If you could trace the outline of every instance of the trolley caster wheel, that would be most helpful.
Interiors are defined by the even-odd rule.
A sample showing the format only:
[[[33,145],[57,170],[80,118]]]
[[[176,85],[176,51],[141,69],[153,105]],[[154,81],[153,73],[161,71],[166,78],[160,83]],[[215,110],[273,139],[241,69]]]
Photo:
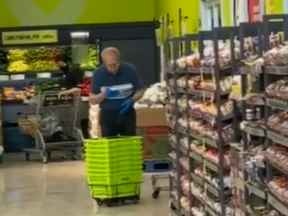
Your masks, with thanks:
[[[26,161],[30,161],[30,153],[26,153],[25,156]]]
[[[41,155],[42,159],[42,163],[45,164],[48,162],[48,158],[46,153],[42,153]]]
[[[51,152],[49,152],[51,151],[47,152],[47,159],[50,160],[51,158]]]
[[[134,202],[135,204],[139,203],[140,199],[139,195],[137,195],[136,197],[135,195]]]
[[[103,204],[103,202],[99,200],[96,201],[96,202],[98,206],[102,206]]]
[[[109,201],[105,204],[109,207],[113,207],[115,203],[113,201]]]
[[[176,210],[176,208],[173,203],[171,199],[169,202],[169,205],[170,209],[175,210]]]
[[[43,156],[42,158],[42,162],[43,164],[47,164],[48,162],[48,160],[46,156]]]
[[[155,190],[152,194],[152,198],[157,199],[159,197],[160,191],[161,190]]]
[[[72,156],[72,160],[78,160],[80,159],[76,156]]]

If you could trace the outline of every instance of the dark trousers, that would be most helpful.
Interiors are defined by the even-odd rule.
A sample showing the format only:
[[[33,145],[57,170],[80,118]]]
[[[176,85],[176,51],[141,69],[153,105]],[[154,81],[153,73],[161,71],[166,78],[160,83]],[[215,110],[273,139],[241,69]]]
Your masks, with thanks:
[[[99,121],[101,129],[101,133],[102,137],[112,137],[120,135],[121,136],[135,136],[136,134],[136,113],[134,109],[124,115],[119,114],[119,111],[109,110],[101,110],[100,112]]]

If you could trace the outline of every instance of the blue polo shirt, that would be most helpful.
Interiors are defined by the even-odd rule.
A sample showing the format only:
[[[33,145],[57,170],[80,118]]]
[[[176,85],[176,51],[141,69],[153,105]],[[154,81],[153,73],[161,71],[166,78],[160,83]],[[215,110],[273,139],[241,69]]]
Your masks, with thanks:
[[[115,74],[110,73],[105,66],[106,65],[101,65],[94,73],[92,78],[91,87],[91,93],[95,94],[99,94],[101,92],[105,91],[105,88],[110,88],[113,90],[118,90],[119,94],[112,98],[106,98],[100,105],[100,109],[105,110],[120,110],[122,105],[124,101],[133,95],[133,93],[143,88],[143,85],[138,75],[136,68],[132,65],[126,62],[121,62],[118,72]]]

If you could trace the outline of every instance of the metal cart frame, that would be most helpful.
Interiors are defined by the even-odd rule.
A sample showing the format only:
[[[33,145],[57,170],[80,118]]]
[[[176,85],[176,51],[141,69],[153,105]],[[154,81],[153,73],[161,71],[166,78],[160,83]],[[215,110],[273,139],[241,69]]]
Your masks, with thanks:
[[[159,196],[161,191],[170,191],[170,185],[164,186],[162,186],[158,184],[158,180],[163,179],[167,179],[169,183],[170,178],[170,174],[168,173],[164,173],[166,174],[153,174],[151,177],[152,186],[153,192],[151,196],[153,197],[151,198],[157,199]]]
[[[81,147],[83,146],[84,140],[81,130],[76,127],[77,121],[77,116],[79,103],[80,99],[80,95],[66,95],[58,96],[60,92],[52,91],[47,92],[39,92],[35,99],[35,103],[30,104],[30,106],[34,106],[35,111],[30,112],[30,116],[34,112],[35,118],[33,123],[34,125],[34,133],[28,133],[30,135],[34,137],[36,146],[35,148],[27,148],[22,150],[26,153],[26,160],[29,161],[31,153],[41,154],[43,164],[44,163],[47,163],[51,156],[51,151],[62,151],[60,150],[74,151],[80,155],[81,153]],[[58,131],[60,131],[73,138],[73,141],[70,140],[64,141],[47,142],[46,137]],[[19,126],[23,133],[27,133],[23,127]],[[28,116],[27,113],[23,115]],[[58,128],[56,131],[55,128]],[[53,130],[52,124],[54,128]]]

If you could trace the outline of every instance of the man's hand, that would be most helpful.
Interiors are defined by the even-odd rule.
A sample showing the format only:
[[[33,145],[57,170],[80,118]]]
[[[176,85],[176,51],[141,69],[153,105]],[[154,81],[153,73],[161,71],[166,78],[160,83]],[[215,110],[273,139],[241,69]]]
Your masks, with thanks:
[[[60,91],[58,95],[59,99],[62,95],[74,94],[78,93],[82,90],[79,88],[72,88],[72,89]]]
[[[120,114],[123,115],[127,113],[131,110],[133,109],[134,105],[134,104],[133,100],[129,98],[130,99],[125,100],[121,106]]]
[[[119,93],[120,92],[116,90],[112,90],[111,88],[106,88],[105,90],[105,94],[107,98],[109,98],[117,96]]]

